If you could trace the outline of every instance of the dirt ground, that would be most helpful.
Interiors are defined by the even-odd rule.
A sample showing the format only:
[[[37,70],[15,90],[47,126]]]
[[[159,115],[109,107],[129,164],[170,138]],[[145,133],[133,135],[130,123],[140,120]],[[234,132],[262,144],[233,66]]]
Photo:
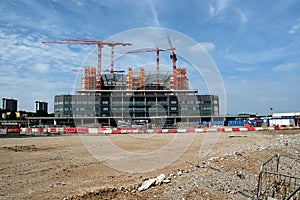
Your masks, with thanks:
[[[169,134],[139,135],[77,136],[78,135],[60,136],[12,138],[0,138],[0,199],[248,199],[239,192],[255,193],[257,181],[257,177],[261,163],[275,153],[299,156],[300,152],[300,131],[275,131],[271,132],[240,132]],[[172,182],[153,187],[141,192],[137,190],[144,180],[156,177],[162,173],[166,174]],[[121,153],[108,151],[110,145],[122,149]],[[173,156],[179,156],[178,160],[173,157],[167,165],[163,162]],[[186,144],[191,144],[186,148],[182,147]],[[131,153],[129,157],[122,153]],[[166,150],[161,155],[160,150]],[[209,137],[216,134],[213,138]]]

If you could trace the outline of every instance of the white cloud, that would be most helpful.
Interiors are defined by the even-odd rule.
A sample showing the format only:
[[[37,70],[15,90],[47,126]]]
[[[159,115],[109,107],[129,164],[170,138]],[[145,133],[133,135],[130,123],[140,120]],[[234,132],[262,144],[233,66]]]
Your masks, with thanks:
[[[210,7],[209,12],[211,17],[212,16],[216,16],[225,9],[228,5],[229,1],[227,0],[217,0],[216,4],[214,5],[211,4]]]
[[[159,22],[156,10],[153,4],[150,3],[150,7],[153,15],[153,18],[155,26],[160,26],[160,22]]]
[[[189,50],[194,53],[196,52],[203,53],[206,51],[213,51],[215,48],[215,44],[211,42],[200,42],[202,43],[198,43],[194,45],[189,46]]]
[[[253,67],[239,67],[235,68],[235,70],[243,72],[248,72],[253,71],[256,69]]]
[[[262,97],[258,97],[257,99],[257,102],[269,102],[271,100],[270,97],[260,96]]]
[[[78,0],[73,2],[76,3],[79,7],[83,7],[85,5],[85,1],[81,0]]]
[[[215,9],[216,11],[215,6],[214,8],[211,4],[210,6],[210,10],[209,8],[210,17],[211,16],[215,15],[215,11],[216,13]]]
[[[241,9],[236,9],[236,11],[239,15],[240,17],[241,23],[245,23],[249,20],[248,19],[245,13],[240,10]]]
[[[298,19],[297,23],[291,27],[291,29],[287,32],[290,34],[294,34],[300,27],[300,19]]]
[[[214,50],[215,46],[215,44],[211,42],[204,42],[200,43],[201,46],[207,50],[205,51],[210,51]]]
[[[272,71],[277,72],[290,71],[298,67],[300,65],[293,63],[285,63],[287,64],[282,64],[275,66],[272,70]]]
[[[70,70],[80,65],[86,56],[90,49],[95,48],[92,46],[82,45],[73,50],[66,45],[45,45],[41,44],[41,40],[47,37],[36,33],[31,33],[26,30],[21,31],[18,29],[10,30],[6,27],[3,26],[0,32],[0,53],[1,57],[0,62],[0,84],[0,94],[18,99],[19,101],[20,109],[31,109],[31,106],[24,106],[33,104],[33,102],[38,99],[44,100],[49,102],[49,112],[53,112],[53,98],[55,94],[67,93],[71,91],[73,86],[75,73],[74,75]]]
[[[9,31],[4,28],[0,32],[0,53],[2,56],[0,63],[2,65],[9,65],[14,67],[32,70],[32,72],[38,72],[47,73],[50,65],[51,65],[51,72],[59,71],[60,72],[68,70],[75,67],[73,63],[77,63],[77,67],[87,55],[84,53],[90,51],[93,47],[85,48],[88,46],[78,45],[74,51],[70,49],[67,45],[45,45],[41,44],[41,39],[46,37],[39,34],[32,33],[32,34],[27,33],[25,34],[13,34]]]
[[[49,64],[43,63],[39,63],[35,64],[34,66],[32,66],[34,70],[35,70],[41,73],[45,73],[44,74],[49,72]]]
[[[225,59],[226,59],[232,62],[243,64],[253,64],[257,63],[266,62],[282,59],[283,59],[292,55],[299,51],[298,46],[296,42],[294,42],[289,45],[265,49],[256,51],[256,52],[250,51],[252,52],[244,52],[241,50],[235,52],[229,51],[233,46],[234,45],[230,45],[225,51],[223,55]]]

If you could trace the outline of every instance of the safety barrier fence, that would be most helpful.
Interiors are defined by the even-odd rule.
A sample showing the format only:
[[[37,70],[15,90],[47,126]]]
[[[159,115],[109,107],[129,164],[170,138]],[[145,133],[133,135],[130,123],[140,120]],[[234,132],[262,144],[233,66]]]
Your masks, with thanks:
[[[237,191],[242,195],[248,199],[255,200],[296,200],[300,199],[300,157],[293,156],[287,155],[282,155],[276,154],[270,158],[262,163],[258,177],[258,181],[256,189],[256,194],[251,194],[246,191]]]
[[[176,129],[178,128],[170,129],[149,129],[125,128],[100,128],[70,127],[63,127],[65,128],[57,127],[52,127],[48,128],[21,128],[21,134],[131,134],[154,133],[190,133],[213,132],[236,132],[259,131],[266,131],[289,130],[295,130],[300,129],[299,127],[280,127],[279,129],[275,127],[218,127],[202,128],[198,128]]]
[[[284,155],[278,155],[276,154],[262,164],[258,179],[257,192],[257,199],[261,199],[263,200],[271,198],[287,200],[295,197],[298,199],[300,198],[300,193],[299,189],[300,185],[300,158],[292,156]]]

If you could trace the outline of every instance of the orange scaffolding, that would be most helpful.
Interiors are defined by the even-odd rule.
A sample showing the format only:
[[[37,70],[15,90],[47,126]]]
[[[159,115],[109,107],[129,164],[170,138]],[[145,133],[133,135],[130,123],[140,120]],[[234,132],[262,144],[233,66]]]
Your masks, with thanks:
[[[144,68],[140,68],[139,74],[133,72],[131,67],[128,68],[127,83],[127,90],[134,90],[138,89],[141,90],[145,90],[145,73]]]
[[[127,83],[127,90],[132,90],[133,89],[132,76],[132,68],[130,67],[128,68]]]
[[[145,90],[145,75],[144,68],[140,68],[139,81],[139,89],[141,90]]]
[[[84,77],[82,79],[82,89],[87,90],[95,90],[96,88],[97,83],[96,76],[97,78],[96,68],[94,67],[85,67],[84,70]]]
[[[177,89],[180,90],[187,90],[188,88],[188,79],[186,75],[187,71],[186,73],[186,68],[176,68],[177,85]]]

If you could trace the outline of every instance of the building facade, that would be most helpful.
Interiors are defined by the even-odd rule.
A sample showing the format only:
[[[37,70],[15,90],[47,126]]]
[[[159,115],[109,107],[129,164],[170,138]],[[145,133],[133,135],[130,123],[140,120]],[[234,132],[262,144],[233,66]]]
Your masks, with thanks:
[[[48,114],[48,104],[47,102],[39,101],[35,101],[36,109],[36,113],[41,112],[47,114]]]
[[[2,106],[3,110],[4,110],[8,112],[17,112],[17,107],[18,101],[16,99],[12,99],[4,98],[2,99],[3,103],[3,108]]]
[[[219,100],[217,95],[198,95],[196,90],[178,90],[174,91],[170,90],[103,90],[99,93],[91,90],[88,91],[84,90],[84,95],[80,94],[72,95],[55,95],[54,111],[55,117],[71,117],[80,121],[75,123],[94,123],[107,124],[117,126],[118,121],[138,121],[145,120],[149,123],[164,123],[173,124],[177,122],[188,121],[199,121],[199,116],[219,116]]]

